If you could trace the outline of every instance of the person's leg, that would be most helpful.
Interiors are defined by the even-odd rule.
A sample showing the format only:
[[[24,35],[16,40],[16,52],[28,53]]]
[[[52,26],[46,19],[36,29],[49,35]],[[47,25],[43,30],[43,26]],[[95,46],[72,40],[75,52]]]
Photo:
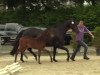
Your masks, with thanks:
[[[88,47],[86,43],[82,41],[81,42],[81,46],[85,47],[84,48],[84,59],[89,60],[88,56],[87,58],[87,53]]]
[[[75,61],[75,57],[77,53],[80,49],[81,45],[80,46],[80,41],[77,41],[77,45],[76,49],[75,49],[73,54],[72,55],[70,59],[73,61]]]

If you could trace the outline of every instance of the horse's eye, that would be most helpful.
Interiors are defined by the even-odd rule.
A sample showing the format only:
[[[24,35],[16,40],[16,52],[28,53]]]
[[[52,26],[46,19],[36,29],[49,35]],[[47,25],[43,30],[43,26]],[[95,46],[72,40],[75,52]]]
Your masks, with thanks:
[[[72,24],[74,24],[74,22],[72,20]]]

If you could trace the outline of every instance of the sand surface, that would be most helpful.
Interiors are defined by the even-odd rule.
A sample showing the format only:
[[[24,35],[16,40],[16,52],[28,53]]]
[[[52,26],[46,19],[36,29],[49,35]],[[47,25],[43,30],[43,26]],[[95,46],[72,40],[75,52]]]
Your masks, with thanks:
[[[19,56],[18,55],[18,60],[19,64],[23,67],[22,68],[18,73],[17,75],[100,75],[100,57],[95,55],[89,55],[90,59],[91,60],[84,60],[81,54],[81,56],[76,56],[76,61],[74,61],[74,62],[70,60],[68,63],[65,59],[67,58],[66,57],[65,55],[60,55],[55,58],[59,61],[57,62],[52,62],[51,64],[49,57],[50,56],[41,56],[41,60],[42,64],[39,64],[37,63],[32,55],[28,54],[28,60],[24,58],[26,62],[23,63],[19,60]],[[14,61],[14,57],[11,56],[6,54],[7,55],[1,55],[0,58],[0,69],[3,68],[8,65],[12,64]]]

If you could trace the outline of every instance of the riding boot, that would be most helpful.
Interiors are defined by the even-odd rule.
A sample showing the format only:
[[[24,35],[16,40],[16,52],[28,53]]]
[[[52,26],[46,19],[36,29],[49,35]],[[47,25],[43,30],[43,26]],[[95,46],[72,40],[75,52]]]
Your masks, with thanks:
[[[75,61],[75,56],[76,54],[74,52],[70,58],[72,61]]]
[[[89,60],[91,58],[87,57],[86,53],[85,52],[84,55],[84,59]]]
[[[89,60],[91,58],[87,57],[87,49],[85,49],[84,54],[84,59]]]
[[[79,51],[79,47],[77,47],[77,48],[72,55],[70,59],[73,61],[75,61],[75,57],[78,51]]]
[[[77,51],[76,49],[70,58],[72,61],[75,61],[75,58]]]

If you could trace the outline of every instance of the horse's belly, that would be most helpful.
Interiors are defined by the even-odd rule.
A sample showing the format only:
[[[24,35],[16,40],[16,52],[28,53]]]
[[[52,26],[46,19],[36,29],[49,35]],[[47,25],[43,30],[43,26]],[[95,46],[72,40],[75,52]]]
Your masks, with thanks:
[[[45,43],[38,42],[34,42],[29,44],[28,45],[29,48],[38,49],[43,49],[45,47]]]

